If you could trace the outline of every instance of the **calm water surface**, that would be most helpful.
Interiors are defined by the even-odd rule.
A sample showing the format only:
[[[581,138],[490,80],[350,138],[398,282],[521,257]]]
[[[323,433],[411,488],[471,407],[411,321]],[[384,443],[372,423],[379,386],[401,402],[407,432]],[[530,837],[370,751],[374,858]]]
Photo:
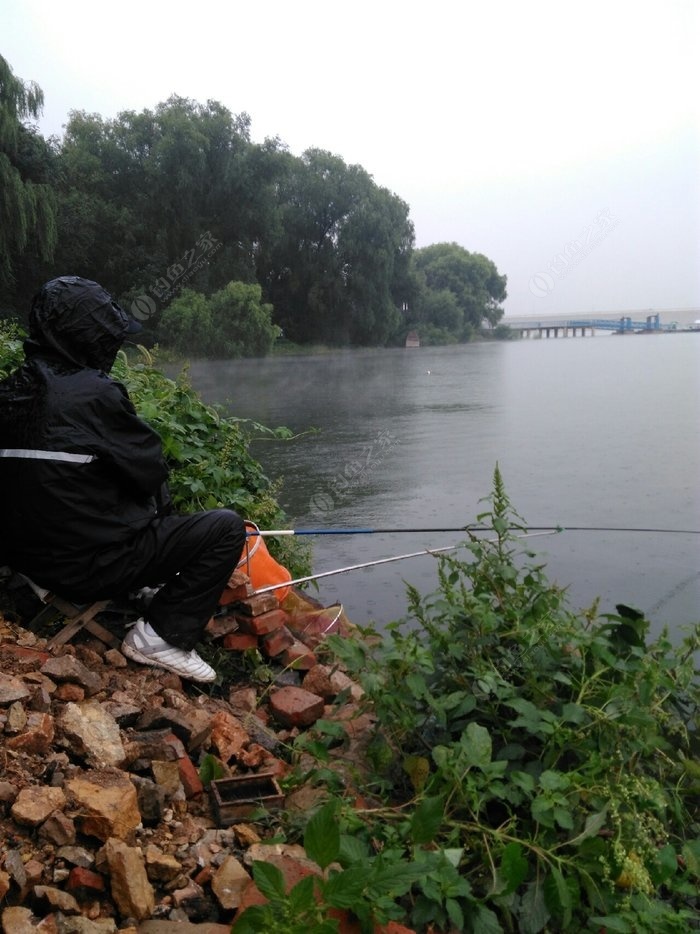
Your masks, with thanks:
[[[288,443],[259,443],[253,450],[270,476],[283,479],[281,501],[296,527],[458,527],[474,521],[490,491],[494,466],[498,461],[513,505],[530,525],[700,529],[700,379],[700,334],[664,334],[526,341],[441,348],[366,350],[263,360],[196,362],[190,368],[192,383],[208,401],[224,402],[234,415],[314,433]],[[700,541],[698,536],[599,532],[566,532],[528,542],[547,564],[550,577],[567,586],[573,607],[587,606],[600,595],[604,612],[623,601],[650,613],[657,629],[666,622],[674,628],[700,618]],[[435,559],[426,556],[324,580],[318,595],[325,603],[341,601],[352,621],[385,623],[406,614],[405,581],[426,593],[435,589]],[[460,534],[437,533],[315,537],[314,568],[317,572],[382,557],[460,542]]]

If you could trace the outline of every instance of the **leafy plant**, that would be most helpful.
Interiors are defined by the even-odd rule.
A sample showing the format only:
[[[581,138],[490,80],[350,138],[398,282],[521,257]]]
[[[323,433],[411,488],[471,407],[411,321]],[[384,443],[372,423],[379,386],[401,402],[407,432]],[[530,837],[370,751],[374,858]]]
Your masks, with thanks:
[[[362,685],[377,720],[373,777],[362,791],[382,795],[385,807],[345,814],[341,834],[351,829],[355,845],[379,852],[385,865],[423,865],[424,872],[402,893],[383,894],[369,910],[360,898],[360,917],[386,918],[400,904],[404,919],[421,931],[519,931],[531,934],[544,930],[683,931],[700,926],[700,802],[698,776],[700,693],[696,663],[700,625],[674,645],[666,633],[650,641],[647,620],[635,610],[619,605],[617,614],[599,616],[596,606],[578,616],[567,607],[563,590],[549,583],[532,553],[522,551],[515,532],[525,523],[513,512],[497,467],[488,511],[477,518],[496,529],[493,540],[469,540],[470,559],[440,558],[439,590],[427,599],[410,589],[411,616],[391,626],[381,642],[361,643],[331,637],[331,646]]]

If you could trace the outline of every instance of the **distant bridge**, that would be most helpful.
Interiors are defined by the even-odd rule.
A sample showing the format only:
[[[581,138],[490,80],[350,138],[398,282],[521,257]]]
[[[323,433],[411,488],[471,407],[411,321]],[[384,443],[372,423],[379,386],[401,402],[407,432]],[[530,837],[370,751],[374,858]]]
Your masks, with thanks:
[[[622,333],[659,332],[677,330],[677,323],[662,324],[658,313],[646,315],[645,320],[633,320],[632,317],[624,314],[618,317],[610,316],[586,319],[547,319],[536,321],[532,319],[507,319],[503,321],[511,330],[519,332],[522,338],[543,338],[594,335],[598,329]]]

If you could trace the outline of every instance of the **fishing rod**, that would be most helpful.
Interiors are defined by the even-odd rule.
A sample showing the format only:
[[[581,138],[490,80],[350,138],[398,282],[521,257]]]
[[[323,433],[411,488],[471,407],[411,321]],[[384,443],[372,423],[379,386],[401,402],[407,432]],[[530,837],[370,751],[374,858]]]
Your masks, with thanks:
[[[420,556],[435,555],[465,547],[465,543],[451,546],[445,546],[434,549],[426,549],[401,555],[378,559],[291,580],[259,588],[255,590],[256,595],[275,591],[275,590],[298,585],[327,577],[407,559]],[[558,530],[554,529],[529,533],[514,537],[519,539],[536,537],[546,535],[557,534]],[[486,540],[494,543],[497,539]]]
[[[247,531],[248,536],[272,537],[314,535],[340,535],[422,533],[467,533],[487,531],[494,531],[494,525],[471,525],[459,527],[380,528],[313,528],[262,530],[256,529]],[[570,525],[526,526],[531,531],[540,533],[571,532],[602,532],[635,533],[676,534],[699,535],[700,529],[680,529],[633,527],[570,526]],[[522,525],[507,525],[504,530],[523,529]]]

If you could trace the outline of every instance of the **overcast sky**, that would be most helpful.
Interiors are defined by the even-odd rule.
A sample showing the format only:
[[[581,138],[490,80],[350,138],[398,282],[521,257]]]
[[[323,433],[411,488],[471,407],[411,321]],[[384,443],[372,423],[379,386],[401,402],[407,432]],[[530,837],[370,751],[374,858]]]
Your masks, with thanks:
[[[449,240],[490,257],[508,278],[507,315],[564,315],[623,310],[700,309],[698,250],[700,243],[700,5],[694,0],[591,0],[581,3],[541,0],[432,0],[426,3],[315,0],[193,3],[0,0],[0,51],[20,78],[38,82],[46,96],[41,132],[60,134],[71,108],[113,117],[123,110],[151,109],[174,93],[200,101],[217,99],[233,112],[250,114],[254,141],[278,135],[296,155],[313,146],[336,152],[348,163],[357,163],[409,204],[418,246]]]

